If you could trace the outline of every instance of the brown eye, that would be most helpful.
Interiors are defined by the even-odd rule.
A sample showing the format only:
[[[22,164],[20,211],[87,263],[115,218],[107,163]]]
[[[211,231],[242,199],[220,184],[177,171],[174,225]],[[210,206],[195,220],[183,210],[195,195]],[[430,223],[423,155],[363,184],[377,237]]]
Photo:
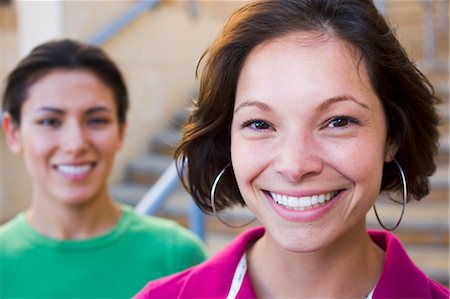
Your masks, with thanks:
[[[39,121],[38,122],[39,125],[51,127],[56,127],[60,125],[61,123],[61,121],[55,118],[46,118]]]
[[[326,125],[327,128],[341,128],[350,126],[356,124],[356,125],[361,123],[356,119],[352,117],[346,116],[336,116],[338,117],[334,117],[327,122]]]
[[[108,124],[111,121],[107,118],[93,118],[91,119],[87,122],[91,125],[97,126],[102,125]]]
[[[257,119],[255,120],[250,120],[245,122],[242,126],[243,128],[248,127],[255,130],[265,130],[272,129],[272,127],[270,124],[263,120],[259,120]]]
[[[330,121],[329,125],[333,127],[343,127],[348,125],[349,124],[349,120],[341,117],[342,118],[337,118]]]

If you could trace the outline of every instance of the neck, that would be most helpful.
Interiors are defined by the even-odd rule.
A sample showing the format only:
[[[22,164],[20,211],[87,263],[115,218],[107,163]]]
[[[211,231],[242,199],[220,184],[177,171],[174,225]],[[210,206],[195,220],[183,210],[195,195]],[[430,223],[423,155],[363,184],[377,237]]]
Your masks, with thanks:
[[[26,211],[26,217],[29,225],[42,234],[55,239],[67,240],[84,239],[97,236],[110,230],[119,220],[121,213],[120,209],[110,198],[106,190],[102,194],[93,199],[81,204],[75,204],[65,203],[59,200],[46,200],[34,197],[30,208]]]
[[[349,232],[338,241],[328,247],[315,252],[290,252],[279,247],[267,233],[248,251],[249,273],[253,286],[258,298],[365,298],[375,286],[381,275],[384,259],[384,252],[375,244],[371,240],[366,231],[364,223],[362,223],[356,232]]]

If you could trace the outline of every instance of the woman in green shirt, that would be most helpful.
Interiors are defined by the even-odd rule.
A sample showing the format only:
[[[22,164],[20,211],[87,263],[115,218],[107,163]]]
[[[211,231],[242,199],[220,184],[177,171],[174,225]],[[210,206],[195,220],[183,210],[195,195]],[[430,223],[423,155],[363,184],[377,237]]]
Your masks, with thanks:
[[[108,177],[114,162],[115,155],[122,145],[125,133],[128,104],[127,90],[120,71],[104,52],[98,48],[67,39],[45,43],[35,48],[8,76],[3,98],[3,126],[8,146],[13,153],[22,155],[32,180],[32,197],[30,207],[0,228],[0,297],[67,298],[129,298],[139,290],[147,281],[179,271],[202,261],[206,256],[204,248],[200,241],[185,229],[171,221],[153,217],[140,217],[129,208],[119,205],[112,200],[108,190]]]

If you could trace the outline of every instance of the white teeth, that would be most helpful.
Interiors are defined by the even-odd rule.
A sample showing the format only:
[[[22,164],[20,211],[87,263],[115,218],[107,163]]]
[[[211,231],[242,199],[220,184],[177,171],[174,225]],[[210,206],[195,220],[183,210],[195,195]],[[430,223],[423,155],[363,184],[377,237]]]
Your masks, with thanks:
[[[301,207],[307,207],[312,205],[311,198],[312,197],[299,197],[301,198],[297,198],[295,199],[299,201]]]
[[[300,204],[298,200],[296,199],[298,198],[292,197],[288,197],[288,201],[287,205],[292,207],[296,207],[300,206]]]
[[[73,175],[80,175],[88,172],[91,168],[91,164],[87,164],[83,165],[76,165],[78,166],[72,165],[58,165],[57,167],[58,171],[62,172],[63,173]]]
[[[271,197],[279,204],[291,209],[298,210],[302,210],[317,206],[323,204],[331,199],[339,193],[337,191],[328,193],[302,197],[295,197],[278,194],[270,192]]]
[[[329,193],[325,195],[323,194],[319,195],[318,198],[318,203],[324,203],[325,201],[330,199],[330,195]]]

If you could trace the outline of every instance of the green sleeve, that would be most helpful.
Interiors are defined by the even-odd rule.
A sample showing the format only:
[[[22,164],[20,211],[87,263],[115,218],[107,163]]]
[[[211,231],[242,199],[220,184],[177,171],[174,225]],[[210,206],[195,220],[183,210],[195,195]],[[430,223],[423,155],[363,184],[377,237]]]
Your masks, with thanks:
[[[173,263],[172,263],[174,272],[180,271],[198,264],[204,261],[208,256],[206,248],[202,241],[195,235],[191,232],[183,228],[176,230],[176,234],[174,234],[172,258]]]

